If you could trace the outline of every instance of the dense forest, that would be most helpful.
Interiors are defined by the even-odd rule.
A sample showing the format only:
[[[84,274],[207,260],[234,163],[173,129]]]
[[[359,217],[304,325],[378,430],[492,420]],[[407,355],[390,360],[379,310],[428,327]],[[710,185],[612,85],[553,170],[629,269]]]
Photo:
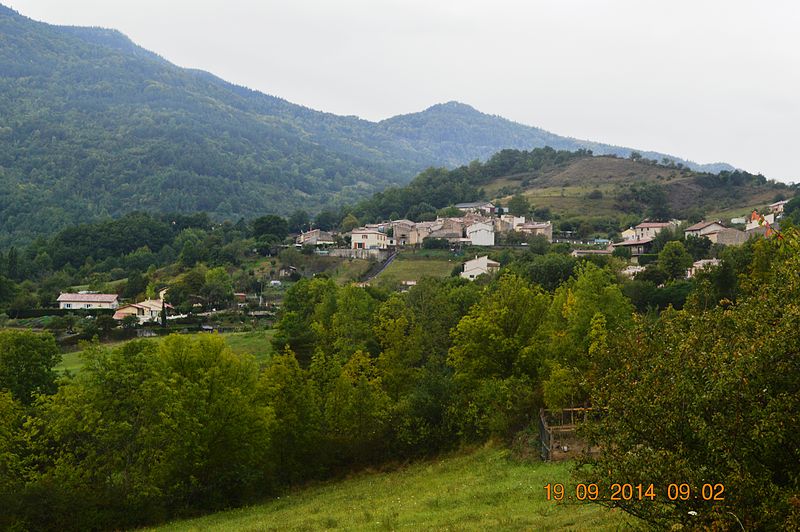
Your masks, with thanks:
[[[117,31],[94,28],[58,27],[32,21],[0,5],[0,160],[0,244],[25,241],[77,223],[139,210],[167,212],[208,211],[214,219],[234,219],[274,211],[284,214],[301,207],[317,213],[323,206],[349,203],[391,185],[402,184],[427,166],[454,166],[485,158],[504,147],[526,149],[548,145],[561,149],[592,149],[596,153],[629,154],[628,149],[572,140],[485,114],[455,102],[435,106],[421,113],[397,117],[377,123],[315,111],[225,82],[205,72],[180,68],[137,46]]]

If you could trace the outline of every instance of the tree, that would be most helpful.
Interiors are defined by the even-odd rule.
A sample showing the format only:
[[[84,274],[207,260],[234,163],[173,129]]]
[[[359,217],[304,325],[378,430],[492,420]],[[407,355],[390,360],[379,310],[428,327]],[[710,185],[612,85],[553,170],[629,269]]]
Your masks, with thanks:
[[[105,337],[113,329],[117,326],[117,322],[113,318],[112,316],[106,314],[102,314],[97,316],[96,321],[96,325]]]
[[[712,242],[705,236],[688,235],[684,241],[684,245],[687,251],[691,256],[694,261],[709,258],[712,245]]]
[[[796,347],[800,341],[800,309],[784,302],[800,300],[800,255],[795,234],[785,234],[780,247],[770,243],[777,251],[771,268],[758,277],[748,277],[747,292],[736,304],[662,313],[657,321],[641,319],[630,333],[610,337],[608,349],[598,359],[598,369],[591,381],[593,407],[603,413],[585,427],[584,436],[601,450],[598,458],[586,460],[579,481],[609,485],[616,483],[655,485],[659,504],[646,500],[612,501],[605,498],[604,503],[621,509],[660,529],[703,529],[794,530],[800,523],[800,508],[796,505],[800,472],[800,402]],[[671,483],[685,483],[691,488],[690,497],[671,499],[663,496]],[[718,492],[724,487],[723,500],[709,501],[701,495],[705,483]]]
[[[209,305],[223,305],[229,303],[233,298],[233,288],[231,279],[224,267],[217,267],[207,271],[205,278],[205,282],[202,291],[203,295],[207,298]]]
[[[53,336],[48,333],[41,334],[25,331],[6,330],[0,332],[0,391],[9,391],[15,399],[23,404],[28,405],[32,403],[36,394],[44,394],[53,393],[56,388],[55,380],[57,375],[53,368],[61,361],[60,352]]]
[[[262,237],[267,235],[271,235],[282,241],[287,235],[289,231],[288,223],[285,218],[275,215],[266,215],[255,219],[252,223],[253,227],[253,233],[255,237]]]
[[[348,232],[355,228],[359,227],[360,223],[358,219],[350,212],[342,221],[339,228],[341,232]]]
[[[527,216],[530,212],[531,206],[527,197],[521,194],[515,194],[509,201],[508,205],[508,209],[509,213],[515,216]]]
[[[682,243],[678,241],[670,241],[665,244],[658,257],[658,263],[661,270],[664,271],[668,279],[672,280],[685,278],[687,270],[692,266],[693,262],[692,258]]]
[[[310,224],[310,217],[306,211],[298,209],[291,214],[288,219],[288,228],[291,233],[298,233],[307,230]]]

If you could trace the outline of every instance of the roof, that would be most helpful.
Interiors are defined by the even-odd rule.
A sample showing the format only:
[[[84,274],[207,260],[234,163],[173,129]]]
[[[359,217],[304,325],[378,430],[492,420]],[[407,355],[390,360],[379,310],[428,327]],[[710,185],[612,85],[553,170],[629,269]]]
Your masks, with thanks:
[[[673,225],[672,222],[642,222],[635,227],[638,228],[662,228],[667,227]]]
[[[92,302],[99,303],[112,303],[118,300],[118,294],[91,294],[69,293],[61,293],[56,301],[61,302],[67,301],[74,302],[81,302],[88,303]]]
[[[701,230],[709,226],[714,224],[718,224],[724,227],[721,221],[717,220],[712,221],[702,221],[695,224],[687,228],[685,231],[696,231]]]
[[[495,207],[492,203],[488,201],[478,201],[476,202],[468,202],[455,204],[455,208],[460,208],[458,209],[467,208],[473,208],[485,206],[490,206]]]
[[[632,240],[628,240],[612,244],[614,246],[632,246],[646,244],[651,242],[655,239],[652,237],[648,237],[640,239]]]
[[[357,233],[362,234],[374,234],[385,235],[385,233],[379,231],[374,229],[363,227],[359,228],[357,228],[353,229],[351,233],[353,234]]]
[[[608,250],[586,249],[576,249],[572,251],[572,255],[607,255],[612,253]]]
[[[790,200],[780,200],[769,205],[769,207],[776,207],[787,204]]]
[[[552,225],[550,221],[546,221],[548,222],[527,222],[520,225],[520,227],[527,228],[544,228],[548,227]]]

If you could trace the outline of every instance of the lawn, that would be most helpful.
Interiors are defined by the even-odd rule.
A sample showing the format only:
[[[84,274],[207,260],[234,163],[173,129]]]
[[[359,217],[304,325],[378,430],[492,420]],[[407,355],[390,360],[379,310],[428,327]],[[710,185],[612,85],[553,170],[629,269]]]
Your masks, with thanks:
[[[271,340],[276,330],[271,330],[236,333],[225,333],[221,335],[234,353],[241,354],[247,353],[255,356],[258,362],[263,363],[269,360],[273,352]],[[62,354],[62,361],[55,369],[61,372],[68,370],[74,373],[82,368],[85,362],[81,359],[82,351],[76,351]],[[118,347],[125,342],[103,344],[107,347]],[[163,337],[157,337],[147,340],[159,342]],[[197,334],[210,334],[208,333],[193,333]]]
[[[325,530],[335,529],[352,530],[608,530],[629,529],[628,521],[620,514],[595,505],[546,501],[543,485],[557,482],[570,486],[568,463],[548,463],[515,460],[506,449],[484,448],[471,453],[415,464],[394,472],[362,473],[347,479],[303,488],[261,504],[193,519],[172,522],[154,530],[169,531],[188,531]]]
[[[399,281],[417,281],[423,277],[439,277],[441,278],[450,276],[453,268],[461,262],[451,258],[406,258],[401,254],[383,271],[380,273],[379,278],[393,278]]]

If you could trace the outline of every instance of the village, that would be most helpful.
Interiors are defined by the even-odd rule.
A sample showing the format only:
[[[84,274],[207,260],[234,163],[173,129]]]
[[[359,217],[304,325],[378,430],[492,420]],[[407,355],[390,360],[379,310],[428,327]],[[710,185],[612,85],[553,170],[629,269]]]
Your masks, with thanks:
[[[577,259],[589,257],[614,256],[628,261],[619,274],[633,280],[652,260],[652,249],[658,235],[665,230],[676,232],[682,228],[684,237],[704,237],[716,246],[737,246],[754,237],[778,230],[787,199],[767,205],[768,213],[758,217],[736,217],[726,223],[721,220],[704,220],[690,225],[680,220],[655,221],[645,220],[635,226],[622,230],[616,242],[601,238],[581,242],[569,233],[554,231],[552,220],[538,221],[503,213],[503,209],[488,201],[455,204],[462,216],[439,217],[435,220],[416,222],[406,219],[400,219],[365,225],[344,233],[314,229],[302,232],[294,238],[294,247],[320,255],[374,263],[373,272],[356,283],[365,287],[400,254],[414,252],[423,248],[448,250],[463,258],[458,265],[458,276],[471,282],[484,275],[493,275],[501,269],[501,263],[489,257],[492,251],[507,247],[508,235],[514,235],[519,243],[511,246],[524,249],[531,238],[569,245],[570,255]],[[185,319],[188,314],[176,312],[165,295],[169,288],[162,288],[156,297],[123,304],[118,294],[87,291],[60,294],[57,301],[61,311],[113,311],[113,319],[125,325],[165,324],[167,320]],[[242,308],[257,299],[256,307],[263,307],[265,286],[277,293],[285,289],[285,283],[300,276],[295,266],[284,264],[261,284],[261,294],[235,292],[231,301],[232,308]],[[685,271],[685,279],[691,279],[699,270],[720,264],[719,258],[704,258],[695,261]],[[206,316],[227,312],[227,308],[198,308],[196,314]],[[402,287],[416,285],[418,276],[399,280]],[[260,311],[251,309],[255,316]],[[280,296],[275,301],[279,306]]]

